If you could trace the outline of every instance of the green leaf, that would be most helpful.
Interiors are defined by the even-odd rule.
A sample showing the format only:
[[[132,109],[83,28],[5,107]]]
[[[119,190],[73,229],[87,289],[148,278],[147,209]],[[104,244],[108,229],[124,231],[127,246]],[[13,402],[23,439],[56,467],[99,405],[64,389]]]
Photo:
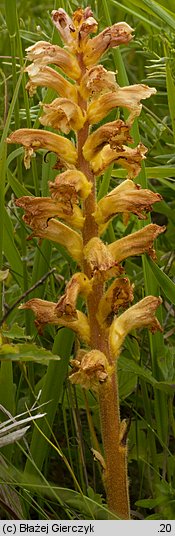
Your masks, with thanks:
[[[31,337],[26,335],[25,330],[25,328],[21,327],[16,323],[15,322],[9,330],[2,330],[2,334],[3,336],[14,340],[15,339],[30,339]]]
[[[49,351],[42,347],[38,347],[35,343],[22,343],[20,344],[3,344],[0,348],[0,360],[3,361],[12,360],[10,361],[33,362],[39,363],[41,364],[48,365],[51,360],[57,361],[60,359],[59,356],[53,354]]]
[[[147,258],[147,261],[152,271],[153,275],[159,284],[163,292],[171,303],[175,304],[175,285],[171,280],[150,258]]]

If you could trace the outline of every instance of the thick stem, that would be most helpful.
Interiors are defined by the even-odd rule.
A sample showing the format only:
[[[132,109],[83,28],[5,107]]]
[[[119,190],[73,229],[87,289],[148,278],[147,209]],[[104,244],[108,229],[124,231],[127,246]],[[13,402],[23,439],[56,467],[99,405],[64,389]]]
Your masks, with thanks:
[[[99,399],[102,435],[104,450],[106,467],[104,480],[106,489],[108,505],[109,509],[123,519],[129,519],[130,515],[129,510],[128,483],[127,474],[127,447],[121,433],[121,428],[118,391],[118,386],[116,373],[114,372],[107,381],[100,385],[99,390]],[[98,227],[93,216],[96,204],[96,190],[95,178],[92,172],[89,164],[84,158],[82,148],[88,136],[89,130],[89,125],[87,122],[82,129],[78,132],[77,138],[78,160],[78,169],[81,170],[92,184],[92,190],[84,204],[84,211],[85,221],[83,233],[83,238],[84,246],[92,238],[98,235]],[[108,332],[101,328],[97,319],[97,312],[100,300],[104,291],[104,284],[99,280],[94,278],[93,289],[87,300],[88,313],[90,325],[91,341],[91,348],[99,350],[105,354],[110,364],[112,364],[112,358],[110,354],[108,343]],[[91,268],[85,260],[84,265],[84,271],[88,277],[91,277]],[[79,96],[79,105],[82,109],[86,111],[87,103]],[[83,76],[85,69],[81,57],[78,57]]]

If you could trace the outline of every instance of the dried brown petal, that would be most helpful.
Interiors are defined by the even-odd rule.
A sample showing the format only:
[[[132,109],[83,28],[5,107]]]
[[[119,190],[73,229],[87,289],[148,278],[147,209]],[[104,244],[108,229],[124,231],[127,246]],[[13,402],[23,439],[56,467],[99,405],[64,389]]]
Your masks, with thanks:
[[[127,178],[131,179],[135,178],[139,173],[141,169],[141,163],[144,158],[147,151],[146,147],[141,143],[135,148],[131,148],[124,145],[119,147],[115,149],[117,150],[111,149],[110,145],[105,145],[101,151],[91,160],[91,166],[94,174],[98,175],[102,174],[107,167],[112,163],[116,163],[120,165],[128,171]]]
[[[96,97],[101,94],[108,92],[116,92],[118,85],[116,82],[115,75],[112,71],[107,71],[102,65],[92,66],[92,67],[86,71],[85,75],[82,77],[79,88],[79,91],[82,97],[85,99]]]
[[[56,153],[62,160],[67,162],[71,164],[76,164],[77,156],[77,152],[73,144],[70,140],[51,132],[43,130],[37,129],[30,129],[24,128],[13,132],[7,139],[7,143],[18,143],[23,145],[26,151],[26,159],[23,160],[27,169],[30,167],[30,163],[29,159],[36,150],[43,148]]]
[[[74,206],[69,202],[63,201],[61,202],[51,198],[47,197],[39,197],[25,196],[16,200],[16,205],[24,209],[27,212],[23,218],[26,223],[34,230],[44,229],[47,228],[48,222],[50,218],[57,217],[61,218],[77,228],[81,230],[84,224],[84,220],[81,209],[78,207]]]
[[[109,335],[109,342],[111,351],[114,359],[118,357],[125,338],[128,333],[134,329],[146,327],[150,327],[153,332],[157,330],[161,331],[161,327],[155,315],[156,309],[158,308],[162,301],[160,297],[148,296],[136,304],[131,307],[126,311],[119,317],[114,319],[110,328]]]
[[[137,215],[141,219],[145,219],[146,217],[145,213],[152,209],[153,203],[160,201],[162,198],[160,194],[155,193],[150,190],[146,189],[141,189],[139,185],[136,184],[129,180],[126,180],[119,185],[106,196],[101,199],[98,203],[96,211],[93,216],[103,232],[106,223],[118,213],[123,212],[130,212]]]
[[[74,367],[72,373],[69,377],[71,383],[77,384],[81,384],[81,386],[87,389],[92,388],[96,390],[100,384],[107,380],[108,376],[112,373],[113,369],[108,363],[106,356],[100,350],[94,349],[79,358],[78,354],[75,360],[71,360]]]
[[[95,238],[90,239],[84,248],[84,255],[85,259],[89,264],[93,274],[99,275],[101,274],[104,278],[115,275],[120,270],[116,263],[108,248],[98,237],[93,237]]]
[[[100,121],[110,112],[117,107],[127,108],[131,113],[127,120],[127,124],[131,125],[135,117],[139,116],[142,108],[142,103],[141,105],[140,100],[148,98],[156,93],[156,88],[151,88],[143,84],[138,84],[130,86],[122,87],[118,87],[115,92],[109,92],[101,96],[97,99],[90,103],[87,113],[90,124],[94,124]]]
[[[133,301],[133,286],[127,277],[122,278],[118,278],[114,280],[105,293],[101,299],[99,305],[97,316],[99,323],[103,328],[108,327],[111,323],[113,319],[114,314],[116,314],[120,308],[120,307],[125,308]]]
[[[72,129],[76,131],[80,130],[83,126],[85,122],[86,118],[85,114],[83,114],[80,107],[69,99],[57,98],[49,104],[42,104],[44,112],[44,115],[41,116],[40,119],[41,124],[45,126],[50,126],[55,129],[60,130],[66,134],[68,134]]]
[[[47,87],[51,88],[58,93],[61,97],[70,99],[74,102],[77,102],[78,98],[77,93],[77,87],[64,78],[62,75],[52,68],[48,66],[43,66],[38,64],[36,69],[36,63],[31,63],[25,70],[28,74],[30,79],[25,88],[29,91],[30,96],[33,96],[38,86]]]
[[[61,200],[67,198],[73,202],[77,200],[77,193],[82,199],[86,199],[90,193],[92,188],[92,185],[81,171],[74,169],[76,170],[68,170],[61,174],[56,177],[54,182],[49,182],[49,187],[53,197]]]
[[[80,294],[86,297],[92,290],[90,281],[84,273],[80,272],[81,273],[75,273],[72,277],[68,284],[67,284],[65,293],[59,300],[56,306],[57,314],[59,316],[63,316],[68,319],[70,317],[77,318],[77,312],[76,307],[77,299]]]
[[[89,161],[93,159],[99,151],[101,151],[106,144],[110,145],[111,149],[119,149],[120,146],[127,142],[132,144],[133,140],[131,137],[129,132],[129,128],[126,123],[121,120],[117,120],[112,122],[107,123],[98,128],[96,131],[89,135],[83,147],[83,152],[85,159]]]
[[[154,259],[156,258],[155,251],[153,247],[153,242],[160,234],[166,230],[166,227],[164,226],[161,227],[155,224],[149,224],[142,229],[125,237],[114,242],[108,245],[109,252],[114,257],[118,263],[125,259],[131,256],[135,256],[144,253],[146,253]]]
[[[132,29],[127,23],[123,22],[119,22],[110,27],[105,28],[102,32],[92,39],[88,41],[84,51],[84,57],[83,55],[84,62],[86,66],[90,66],[98,62],[98,61],[102,56],[109,48],[113,48],[118,46],[121,44],[127,44],[132,38]]]
[[[86,344],[89,344],[90,334],[89,324],[86,316],[82,312],[77,310],[77,315],[76,319],[73,317],[69,317],[69,320],[64,318],[57,315],[56,303],[51,302],[42,300],[38,298],[34,298],[19,307],[21,309],[29,309],[33,311],[36,317],[35,323],[39,333],[42,333],[44,328],[47,324],[51,324],[68,327],[74,331]]]
[[[96,20],[92,17],[93,14],[90,8],[83,9],[79,8],[73,13],[72,20],[62,8],[61,8],[52,12],[52,19],[54,24],[58,30],[63,40],[68,46],[72,51],[77,52],[84,46],[88,38],[89,33],[95,33],[97,29],[97,24]]]
[[[39,41],[26,49],[27,53],[27,60],[34,62],[37,73],[41,66],[44,66],[49,64],[53,64],[57,66],[61,69],[71,78],[76,80],[80,78],[81,72],[78,62],[74,55],[71,54],[66,50],[58,46],[45,41]]]

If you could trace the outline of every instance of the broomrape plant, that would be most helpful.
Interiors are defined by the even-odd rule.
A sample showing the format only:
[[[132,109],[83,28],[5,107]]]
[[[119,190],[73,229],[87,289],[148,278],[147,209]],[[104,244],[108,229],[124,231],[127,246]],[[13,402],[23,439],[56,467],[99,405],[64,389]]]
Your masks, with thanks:
[[[24,165],[29,169],[31,156],[41,147],[57,154],[56,168],[59,172],[54,181],[49,183],[50,197],[22,197],[15,203],[25,211],[24,220],[32,229],[32,236],[48,239],[63,245],[79,267],[68,283],[64,295],[55,303],[35,298],[22,305],[21,309],[31,309],[36,317],[35,323],[40,334],[46,324],[69,327],[76,333],[80,341],[79,349],[75,358],[71,361],[72,369],[70,380],[73,384],[79,384],[86,389],[95,389],[99,400],[104,457],[102,461],[108,508],[123,519],[130,519],[127,467],[127,420],[120,421],[117,374],[117,362],[126,335],[136,328],[148,327],[153,331],[162,329],[155,315],[161,301],[160,297],[148,296],[132,306],[133,288],[120,263],[131,256],[146,253],[155,259],[153,240],[166,229],[155,224],[150,224],[141,229],[110,244],[105,243],[103,235],[113,217],[122,212],[128,221],[130,212],[141,219],[146,219],[146,213],[151,210],[152,204],[160,200],[162,196],[147,189],[142,189],[133,181],[138,175],[147,150],[141,142],[134,148],[130,132],[134,119],[140,114],[142,107],[141,101],[156,93],[155,89],[142,84],[119,88],[114,73],[106,70],[101,64],[97,64],[108,49],[129,43],[132,38],[132,28],[124,22],[114,24],[94,37],[89,36],[97,32],[97,23],[90,8],[74,11],[72,18],[61,8],[52,12],[52,19],[63,40],[65,48],[43,41],[38,42],[27,49],[27,59],[32,62],[26,69],[29,76],[28,89],[31,96],[39,85],[51,88],[59,95],[50,104],[42,104],[41,124],[52,129],[58,130],[60,134],[41,129],[21,129],[14,132],[8,138],[7,142],[23,144],[25,150]],[[114,162],[127,169],[127,178],[98,202],[96,195],[96,179]],[[120,119],[102,124],[97,128],[91,128],[119,107],[126,108],[129,112],[126,122]],[[79,294],[83,297],[86,307],[86,314],[77,309],[76,305]],[[75,133],[75,143],[61,134],[68,134],[72,129]],[[60,72],[61,70],[69,79],[65,78]],[[59,72],[54,68],[50,64],[59,68]]]

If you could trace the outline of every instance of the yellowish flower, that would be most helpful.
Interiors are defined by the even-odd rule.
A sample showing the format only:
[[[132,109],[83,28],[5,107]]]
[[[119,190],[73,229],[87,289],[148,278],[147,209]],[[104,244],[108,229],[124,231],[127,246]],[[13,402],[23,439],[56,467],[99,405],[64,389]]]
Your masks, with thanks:
[[[39,333],[42,334],[44,328],[47,324],[51,324],[68,327],[72,329],[86,344],[89,344],[90,334],[90,330],[88,320],[85,314],[77,310],[77,316],[75,320],[74,316],[69,316],[69,319],[57,315],[57,304],[55,303],[39,299],[40,298],[34,298],[19,307],[21,309],[29,309],[33,311],[36,317],[35,324],[37,328]]]
[[[66,50],[56,45],[43,41],[39,41],[26,49],[27,53],[27,59],[35,64],[36,72],[42,66],[49,65],[47,64],[52,64],[57,66],[71,78],[75,80],[79,79],[81,75],[81,71],[77,60],[75,56],[71,54]]]
[[[62,38],[62,39],[72,52],[77,52],[81,51],[87,41],[89,33],[96,33],[98,25],[96,21],[93,17],[93,13],[89,7],[85,8],[86,9],[78,8],[73,14],[72,19],[68,16],[66,12],[61,8],[57,10],[52,11],[52,19]]]
[[[132,38],[132,33],[133,29],[125,22],[119,22],[110,27],[108,27],[95,37],[93,39],[89,40],[85,48],[83,58],[86,66],[90,66],[95,64],[109,48],[113,48],[118,46],[121,44],[127,44]]]
[[[119,356],[124,340],[127,334],[131,332],[133,329],[146,327],[150,327],[153,332],[157,330],[163,331],[155,315],[156,310],[162,302],[161,297],[147,296],[139,302],[128,309],[120,316],[114,319],[110,328],[109,333],[109,339],[110,349],[112,353],[114,359]]]
[[[81,235],[77,232],[71,228],[64,224],[52,218],[52,219],[48,220],[47,227],[45,228],[35,228],[30,238],[34,236],[48,239],[60,244],[66,248],[69,254],[78,264],[82,265],[83,253],[83,244]]]
[[[133,300],[133,286],[127,277],[122,277],[114,280],[102,297],[99,304],[97,316],[98,321],[102,328],[107,327],[111,324],[114,314],[118,314],[117,313],[120,307],[124,308],[128,307]]]
[[[136,215],[141,219],[146,219],[146,213],[152,209],[153,203],[160,201],[162,198],[160,194],[155,193],[150,190],[146,189],[141,189],[140,186],[134,183],[128,179],[123,182],[109,193],[108,195],[103,197],[98,203],[97,208],[94,214],[95,220],[101,228],[102,232],[106,223],[118,213],[130,212]]]
[[[66,287],[65,293],[59,300],[56,306],[57,315],[66,318],[72,317],[73,318],[77,318],[77,312],[76,307],[77,299],[80,294],[86,298],[92,290],[92,286],[90,281],[85,274],[81,272],[76,272],[72,277]]]
[[[39,64],[36,67],[36,63],[31,63],[25,70],[28,74],[30,79],[27,84],[26,88],[29,92],[30,96],[33,96],[38,86],[48,87],[52,89],[58,93],[61,97],[70,99],[74,102],[77,102],[78,98],[77,89],[76,85],[74,85],[67,80],[62,75],[52,68],[48,66],[43,66]]]
[[[138,84],[130,86],[122,87],[117,87],[116,91],[106,93],[100,96],[89,105],[87,113],[90,124],[94,124],[100,121],[110,112],[117,107],[127,108],[131,112],[127,120],[127,125],[132,125],[134,118],[140,115],[142,107],[140,100],[148,98],[156,93],[156,88],[151,88],[143,84]]]
[[[99,175],[103,173],[111,163],[116,163],[120,165],[128,171],[127,178],[131,179],[135,178],[139,173],[141,169],[141,163],[144,158],[145,160],[145,154],[147,151],[146,147],[141,143],[135,148],[131,148],[124,145],[115,149],[111,149],[109,144],[104,146],[103,149],[96,154],[91,161],[91,166],[92,170],[95,175]]]
[[[13,132],[7,139],[7,143],[18,143],[23,145],[25,149],[25,153],[24,162],[26,169],[30,169],[30,160],[35,151],[43,148],[56,153],[60,159],[69,163],[70,164],[76,164],[77,158],[77,152],[73,144],[70,140],[51,132],[43,130],[37,129],[30,129],[24,128]]]
[[[80,207],[74,206],[69,202],[66,203],[66,200],[62,202],[56,200],[48,197],[39,197],[25,196],[16,200],[16,205],[24,209],[26,213],[23,217],[24,221],[34,230],[44,229],[47,228],[48,223],[49,219],[56,216],[65,220],[72,225],[79,229],[82,229],[84,223],[84,219]]]
[[[83,147],[83,152],[85,159],[89,161],[93,159],[106,144],[109,144],[111,148],[119,150],[120,146],[127,142],[132,144],[133,140],[129,132],[129,128],[124,121],[118,119],[118,120],[111,122],[105,124],[100,127],[91,134],[88,137]]]
[[[86,72],[82,78],[80,83],[79,90],[81,96],[85,99],[91,98],[92,99],[97,97],[98,95],[117,90],[118,85],[116,82],[115,75],[112,71],[108,71],[101,65],[97,65],[90,68],[86,70]]]
[[[49,104],[40,104],[43,106],[44,114],[40,117],[40,121],[42,125],[46,126],[50,126],[55,129],[60,130],[66,134],[68,134],[72,129],[76,131],[80,130],[83,126],[85,122],[86,118],[85,114],[83,114],[80,107],[69,99],[57,98]]]
[[[79,384],[86,389],[91,388],[97,390],[100,383],[102,383],[107,380],[108,376],[113,372],[113,367],[110,366],[104,353],[96,349],[87,353],[80,351],[76,357],[76,359],[72,360],[71,363],[73,366],[73,371],[69,378],[72,384]]]
[[[155,251],[153,247],[153,242],[160,234],[166,230],[166,227],[164,226],[161,227],[156,224],[149,224],[142,229],[138,231],[116,241],[108,245],[108,249],[110,253],[113,257],[119,263],[125,259],[131,256],[136,256],[141,254],[146,253],[154,259],[156,258]]]
[[[86,199],[90,193],[92,188],[92,184],[88,181],[85,175],[80,171],[76,169],[68,170],[56,176],[55,181],[53,182],[49,181],[49,186],[52,196],[57,199],[63,201],[67,199],[71,202],[77,202],[77,195],[79,195],[81,199]]]
[[[90,266],[93,276],[93,274],[102,276],[105,279],[116,275],[120,271],[120,267],[118,267],[113,256],[109,251],[109,247],[104,244],[98,237],[93,237],[89,241],[84,248],[84,257]]]

